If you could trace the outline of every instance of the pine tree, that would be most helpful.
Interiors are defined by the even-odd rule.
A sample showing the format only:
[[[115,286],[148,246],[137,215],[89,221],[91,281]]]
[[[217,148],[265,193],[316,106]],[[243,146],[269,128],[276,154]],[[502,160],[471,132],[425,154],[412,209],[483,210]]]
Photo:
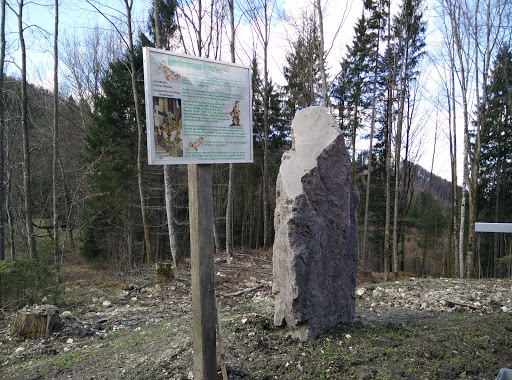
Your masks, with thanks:
[[[131,90],[131,78],[129,70],[129,58],[126,53],[121,59],[110,64],[107,73],[100,83],[104,93],[95,96],[93,105],[95,110],[86,138],[85,161],[91,166],[90,179],[90,194],[86,201],[86,208],[84,217],[85,229],[81,253],[86,257],[93,259],[103,258],[113,252],[108,249],[128,252],[132,249],[125,244],[134,240],[123,235],[127,231],[133,232],[129,225],[133,222],[132,203],[136,198],[136,189],[132,185],[137,182],[135,157],[133,153],[136,149],[137,129],[134,124],[135,112]],[[136,50],[136,58],[139,68],[142,69],[142,49],[140,45]]]
[[[286,55],[286,64],[284,68],[284,76],[287,83],[284,88],[288,96],[288,107],[290,107],[292,118],[298,110],[317,104],[320,97],[320,61],[319,52],[320,38],[317,23],[313,16],[306,14],[302,17],[299,33],[296,40],[291,43],[290,50]]]
[[[483,136],[482,141],[479,168],[478,208],[480,220],[490,222],[508,222],[512,221],[509,216],[512,210],[512,205],[507,196],[512,189],[512,168],[508,158],[512,153],[512,52],[509,46],[504,45],[498,53],[491,74],[487,92],[486,111],[481,113],[485,115],[484,126],[486,132]],[[499,259],[505,255],[504,243],[502,234],[493,234],[491,244],[484,240],[483,245],[489,249],[483,249],[482,265],[485,271],[487,262],[491,263],[488,269],[489,275],[499,277]],[[491,260],[486,260],[485,252],[493,252]]]

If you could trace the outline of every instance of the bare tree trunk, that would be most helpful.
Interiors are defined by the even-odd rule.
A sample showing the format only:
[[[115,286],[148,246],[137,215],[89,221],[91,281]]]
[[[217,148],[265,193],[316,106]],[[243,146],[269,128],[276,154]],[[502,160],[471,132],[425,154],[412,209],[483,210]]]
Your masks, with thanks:
[[[352,182],[355,182],[356,168],[356,138],[358,119],[358,108],[357,99],[354,111],[354,120],[352,132],[351,137],[352,153],[351,174],[351,178]]]
[[[368,235],[369,213],[369,205],[371,189],[372,158],[374,130],[375,125],[376,103],[377,82],[378,76],[378,59],[379,53],[378,53],[380,37],[380,28],[379,26],[377,36],[377,43],[375,51],[375,56],[374,79],[373,84],[372,107],[371,125],[370,134],[370,141],[368,159],[368,168],[366,188],[365,210],[364,217],[363,237],[362,248],[362,258],[361,262],[365,264],[368,252]]]
[[[464,278],[464,240],[465,224],[466,190],[468,174],[468,166],[467,149],[465,143],[464,148],[464,155],[463,164],[464,172],[463,176],[462,193],[461,205],[460,209],[459,242],[459,278]],[[469,139],[468,135],[465,132],[465,139]]]
[[[471,168],[471,174],[469,182],[469,208],[468,212],[469,220],[468,241],[466,261],[466,277],[471,278],[475,277],[474,258],[475,234],[476,212],[476,196],[478,181],[477,174],[478,176],[478,162],[473,161]]]
[[[323,19],[323,14],[321,6],[321,0],[316,0],[316,8],[318,13],[318,17],[320,37],[319,53],[320,67],[320,71],[322,82],[322,89],[323,107],[329,107],[328,91],[327,87],[325,67],[324,58],[324,42]]]
[[[58,189],[59,183],[58,179],[59,175],[58,172],[59,138],[58,133],[59,129],[58,106],[59,101],[58,94],[58,36],[59,14],[59,7],[58,0],[55,0],[55,24],[54,47],[54,108],[53,153],[53,223],[54,245],[54,252],[56,268],[56,281],[59,285],[61,278],[61,256],[59,244],[59,214],[58,210],[59,202],[59,193]]]
[[[31,177],[30,156],[30,152],[28,130],[27,100],[26,57],[26,50],[24,37],[23,18],[23,14],[24,0],[20,0],[19,4],[18,23],[21,53],[21,126],[23,145],[23,155],[24,159],[23,168],[23,178],[25,197],[24,203],[26,234],[27,244],[30,257],[37,260],[37,251],[33,227],[32,210]]]
[[[500,181],[501,174],[501,170],[500,166],[501,156],[498,159],[498,166],[496,172],[495,189],[495,209],[494,222],[497,223],[501,220],[499,218],[500,202],[500,191],[501,179]],[[496,234],[495,232],[494,237],[493,258],[492,262],[493,272],[493,277],[497,279],[497,273],[498,275],[497,269],[499,254],[499,242],[501,238],[501,234]]]
[[[402,87],[398,121],[395,142],[395,187],[394,200],[393,223],[393,251],[392,256],[393,260],[392,265],[392,270],[396,275],[398,272],[398,217],[399,195],[400,178],[401,148],[402,130],[405,106],[405,102],[406,96],[405,97],[406,81],[405,76],[408,66],[408,47],[406,53],[406,62],[403,69],[403,75],[401,75],[401,79]]]
[[[198,0],[198,19],[197,24],[198,22],[197,33],[197,40],[198,56],[201,57],[202,55],[202,42],[203,44],[202,37],[202,1]]]
[[[395,188],[394,199],[393,222],[393,238],[392,267],[393,273],[397,274],[398,270],[398,215],[400,178],[400,157],[401,145],[402,123],[398,122],[395,143]]]
[[[226,256],[230,259],[233,255],[233,241],[232,222],[233,214],[234,192],[234,179],[235,169],[234,164],[229,163],[229,170],[228,193],[226,212]],[[234,0],[229,0],[230,23],[231,29],[231,40],[230,44],[231,56],[231,62],[235,63],[235,37],[234,14]]]
[[[11,170],[7,168],[6,175],[6,184],[7,184],[5,196],[5,207],[7,219],[7,223],[9,228],[10,248],[10,259],[14,260],[16,256],[16,246],[15,242],[14,221],[11,208],[12,195],[12,191]],[[10,152],[8,148],[5,153],[6,153],[6,162],[10,162],[9,161]]]
[[[128,33],[129,52],[130,56],[131,75],[133,95],[135,105],[137,129],[138,129],[137,154],[137,173],[143,225],[146,254],[146,259],[148,264],[153,264],[154,260],[152,256],[151,245],[149,234],[149,223],[145,195],[145,191],[143,181],[143,165],[142,161],[143,151],[143,146],[142,142],[143,138],[143,128],[140,114],[139,103],[139,98],[137,86],[137,76],[135,68],[134,46],[133,45],[132,27],[131,12],[132,12],[133,0],[124,0],[126,10]]]
[[[386,205],[385,203],[386,211],[385,222],[384,245],[384,270],[385,280],[387,281],[389,277],[389,246],[390,224],[391,192],[390,194],[391,183],[390,185],[391,177],[391,137],[393,128],[393,88],[394,84],[391,77],[391,62],[388,58],[388,70],[389,76],[387,80],[388,100],[387,110],[388,116],[388,128],[386,142],[386,155],[385,159],[386,173]],[[391,40],[391,13],[389,8],[388,11],[388,31],[387,42],[388,56],[391,57],[390,50],[391,46],[390,38]],[[388,6],[390,9],[390,4]]]
[[[477,118],[476,122],[477,126],[476,141],[474,147],[474,154],[471,163],[470,177],[468,178],[469,196],[469,223],[468,240],[466,262],[466,277],[470,278],[474,276],[474,266],[473,262],[474,258],[474,242],[476,215],[476,193],[478,181],[478,170],[480,147],[480,132],[483,128],[482,123],[482,110],[485,106],[485,89],[487,85],[486,80],[483,84],[484,90],[484,95],[482,99],[482,105],[478,105]],[[479,49],[478,42],[478,13],[480,2],[477,0],[474,16],[474,29],[475,57],[474,62],[475,66],[476,92],[476,99],[480,99],[479,94],[479,88],[478,53]],[[468,144],[467,151],[469,157],[471,154],[471,149]],[[486,47],[488,50],[488,43]]]
[[[250,224],[250,220],[248,220],[248,212],[249,192],[248,190],[249,186],[249,172],[250,168],[249,165],[246,165],[245,170],[245,180],[244,195],[243,206],[242,217],[241,240],[241,247],[246,248],[248,242],[250,247],[250,235],[248,235],[247,226],[249,221]]]
[[[450,139],[451,176],[452,179],[451,184],[451,211],[450,236],[449,243],[453,250],[454,266],[452,270],[451,265],[451,255],[449,255],[447,272],[449,277],[455,274],[459,267],[458,245],[458,241],[456,237],[457,233],[457,222],[458,218],[457,205],[458,196],[457,187],[457,165],[456,154],[457,150],[456,135],[456,119],[455,96],[455,83],[454,72],[455,68],[453,62],[453,56],[451,56],[451,79],[452,97],[447,92],[447,98],[448,104],[451,104],[450,111],[450,116],[453,120],[449,120],[449,125],[450,131],[449,135]]]
[[[5,260],[5,231],[4,227],[5,215],[5,206],[4,167],[4,136],[5,124],[4,115],[3,92],[4,69],[5,59],[6,40],[5,33],[5,28],[6,20],[5,22],[6,0],[2,0],[1,5],[1,13],[2,11],[0,30],[1,38],[0,64],[0,142],[0,260]]]
[[[167,221],[167,228],[169,239],[172,261],[173,268],[176,268],[177,264],[178,248],[175,223],[174,222],[174,207],[172,195],[172,167],[169,165],[163,165],[164,181],[164,186],[165,202]],[[153,5],[155,24],[155,44],[157,48],[162,48],[161,33],[160,34],[161,29],[159,13],[159,0],[154,0]]]
[[[437,143],[437,138],[438,124],[436,120],[436,126],[435,135],[434,146],[431,163],[431,167],[429,179],[428,197],[427,202],[427,208],[430,205],[432,196],[433,174],[433,168],[434,164],[436,147]],[[426,255],[427,252],[428,236],[429,231],[424,227],[424,236],[423,249],[422,264],[421,271],[422,277],[425,273]],[[432,274],[434,274],[435,268],[435,257],[436,253],[434,253],[434,266]]]
[[[462,94],[464,125],[464,144],[463,167],[464,172],[463,176],[462,195],[460,212],[459,239],[458,247],[459,253],[459,277],[464,278],[464,228],[465,224],[466,188],[467,180],[469,175],[468,171],[469,123],[467,93],[468,75],[466,71],[469,66],[469,52],[464,57],[464,49],[462,43],[461,36],[462,32],[460,22],[464,20],[461,15],[461,9],[459,5],[447,0],[445,6],[448,12],[456,49],[460,67],[459,79],[461,86]],[[466,62],[463,61],[465,57]]]
[[[264,13],[265,17],[264,22],[264,37],[263,41],[264,47],[264,126],[263,124],[264,132],[264,162],[263,185],[263,209],[264,229],[263,234],[264,240],[263,249],[268,250],[270,246],[270,242],[269,233],[270,229],[269,225],[270,221],[268,207],[269,209],[268,200],[269,196],[268,192],[269,188],[269,176],[268,159],[269,151],[268,143],[269,138],[268,133],[268,101],[269,97],[268,90],[268,55],[269,33],[269,25],[267,5],[267,1],[264,2]]]
[[[172,167],[169,165],[164,165],[164,178],[165,196],[165,200],[167,220],[168,231],[173,268],[174,268],[178,265],[179,259],[178,247],[176,229],[175,222],[175,216],[173,199],[172,194]]]
[[[384,245],[384,268],[385,280],[388,281],[389,271],[389,249],[390,221],[391,195],[390,191],[391,187],[391,162],[391,145],[392,123],[392,118],[391,114],[388,115],[390,119],[388,125],[388,135],[386,141],[387,148],[386,149],[386,193],[386,211],[385,222]],[[392,108],[391,103],[391,99],[389,99],[388,112],[391,112]],[[392,89],[389,89],[389,93],[392,94]]]
[[[495,47],[500,44],[498,40],[501,33],[500,29],[504,12],[509,8],[508,1],[506,1],[491,4],[491,0],[485,3],[486,7],[485,12],[485,41],[483,47],[481,44],[479,29],[480,25],[478,17],[480,1],[477,1],[474,16],[474,32],[473,36],[475,44],[475,53],[476,57],[474,61],[476,77],[476,99],[482,99],[477,111],[476,130],[476,140],[474,144],[473,155],[471,162],[471,175],[469,179],[469,220],[468,249],[466,267],[466,275],[468,278],[476,276],[474,265],[475,227],[477,212],[477,204],[478,172],[481,147],[481,143],[485,128],[484,122],[487,98],[487,91],[488,87],[487,82],[490,69],[491,55]],[[480,71],[478,53],[479,51],[483,51],[483,66]],[[480,72],[482,76],[482,95],[480,98],[479,89],[479,76]]]
[[[135,248],[135,206],[134,201],[137,196],[137,186],[134,181],[132,181],[131,188],[130,196],[129,219],[129,226],[127,246],[127,267],[131,269],[133,264]]]

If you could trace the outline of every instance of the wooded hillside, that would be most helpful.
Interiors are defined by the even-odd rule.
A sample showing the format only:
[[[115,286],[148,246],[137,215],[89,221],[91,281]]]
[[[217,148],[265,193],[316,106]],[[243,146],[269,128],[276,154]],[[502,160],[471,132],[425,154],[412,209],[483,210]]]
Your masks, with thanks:
[[[132,18],[134,1],[120,0],[119,12],[105,2],[89,0],[85,3],[112,28],[84,28],[80,34],[59,34],[59,1],[51,8],[55,15],[55,28],[45,32],[55,58],[53,90],[28,83],[33,65],[27,58],[25,36],[36,27],[25,24],[26,11],[35,11],[37,4],[2,1],[2,67],[16,68],[16,75],[1,75],[0,142],[0,268],[2,299],[14,299],[14,303],[37,299],[44,288],[60,282],[60,267],[78,258],[100,262],[118,271],[131,271],[138,263],[168,260],[179,266],[189,255],[187,170],[179,165],[165,168],[147,165],[142,50],[146,45],[212,59],[225,59],[227,38],[233,62],[246,63],[252,70],[254,164],[213,165],[214,233],[217,255],[231,256],[242,250],[272,249],[276,179],[282,154],[290,145],[290,124],[297,110],[314,105],[326,105],[344,131],[352,162],[352,180],[361,194],[358,212],[361,268],[390,274],[405,270],[420,275],[475,277],[499,277],[511,275],[511,242],[507,236],[475,235],[474,221],[511,222],[510,129],[512,121],[512,61],[509,1],[498,0],[485,3],[438,0],[430,11],[421,0],[403,0],[395,12],[387,0],[367,0],[354,26],[354,36],[336,67],[328,67],[326,60],[332,52],[325,41],[321,0],[305,9],[299,17],[280,18],[280,5],[273,1],[215,1],[155,0],[137,29]],[[434,155],[440,133],[447,137],[451,169],[451,182],[418,165],[426,133],[436,131]],[[268,49],[274,25],[286,21],[291,35],[282,66],[285,84],[274,83],[268,67]],[[6,44],[5,16],[19,21],[15,45]],[[246,30],[252,31],[252,51],[246,51]],[[436,81],[426,76],[426,67],[437,67]],[[427,38],[429,27],[440,36],[434,44]],[[463,121],[464,133],[457,136],[457,123]],[[432,82],[436,82],[438,95],[432,100]],[[460,164],[465,174],[462,182],[457,174]],[[463,164],[456,159],[463,145]]]

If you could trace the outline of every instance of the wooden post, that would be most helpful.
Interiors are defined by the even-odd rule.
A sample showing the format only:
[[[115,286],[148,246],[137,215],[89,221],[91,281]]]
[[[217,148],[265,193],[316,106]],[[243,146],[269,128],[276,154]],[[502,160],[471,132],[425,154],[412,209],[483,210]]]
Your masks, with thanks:
[[[191,255],[193,326],[194,376],[196,380],[213,380],[217,379],[216,350],[216,313],[214,283],[214,250],[213,227],[213,207],[211,165],[188,164],[189,206]]]

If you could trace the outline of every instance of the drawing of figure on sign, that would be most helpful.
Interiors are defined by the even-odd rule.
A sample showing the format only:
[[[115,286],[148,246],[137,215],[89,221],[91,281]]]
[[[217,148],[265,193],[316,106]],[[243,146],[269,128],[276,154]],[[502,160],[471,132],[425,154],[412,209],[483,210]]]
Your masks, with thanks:
[[[186,149],[186,151],[198,151],[198,148],[202,145],[204,145],[204,139],[202,136],[194,141],[189,142],[189,144]]]
[[[180,78],[180,74],[179,74],[172,70],[166,65],[165,61],[161,61],[160,67],[159,68],[163,73],[165,77],[166,80],[173,82],[179,82]]]
[[[229,126],[241,126],[240,121],[240,102],[237,100],[235,103],[235,105],[232,110],[229,114],[231,115],[232,119],[232,124]]]

